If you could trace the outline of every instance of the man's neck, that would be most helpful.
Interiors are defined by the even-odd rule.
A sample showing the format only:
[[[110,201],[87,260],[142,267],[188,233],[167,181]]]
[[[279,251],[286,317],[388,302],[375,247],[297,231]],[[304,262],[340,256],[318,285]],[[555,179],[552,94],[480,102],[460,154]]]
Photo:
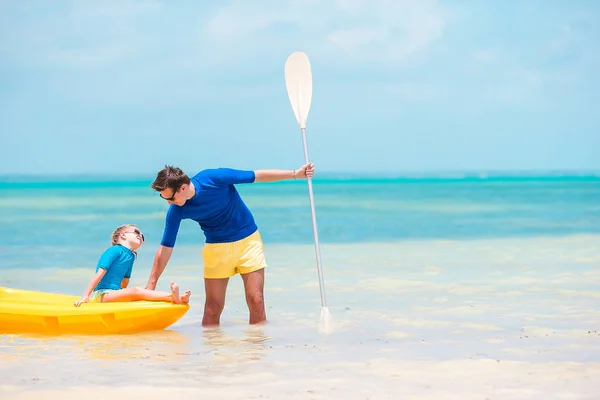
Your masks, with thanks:
[[[188,190],[186,194],[186,200],[188,200],[194,197],[196,193],[195,186],[192,181],[189,185],[188,188]]]

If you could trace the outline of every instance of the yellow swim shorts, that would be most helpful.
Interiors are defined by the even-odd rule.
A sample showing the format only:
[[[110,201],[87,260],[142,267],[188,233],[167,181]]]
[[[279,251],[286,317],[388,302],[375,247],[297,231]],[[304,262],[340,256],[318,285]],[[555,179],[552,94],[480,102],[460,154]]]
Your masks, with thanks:
[[[247,237],[234,242],[224,243],[205,243],[202,251],[202,255],[204,263],[204,278],[228,278],[238,273],[243,274],[259,270],[267,266],[264,254],[264,249],[262,239],[259,232],[257,231]]]
[[[95,302],[99,303],[102,302],[103,296],[105,294],[109,293],[113,291],[112,289],[99,289],[101,290],[96,290],[92,292],[89,298],[90,298],[90,302]]]

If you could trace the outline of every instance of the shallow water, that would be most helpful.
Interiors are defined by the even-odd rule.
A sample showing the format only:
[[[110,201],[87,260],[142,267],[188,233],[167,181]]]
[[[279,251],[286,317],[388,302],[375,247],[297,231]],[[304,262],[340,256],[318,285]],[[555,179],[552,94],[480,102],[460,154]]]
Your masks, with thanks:
[[[198,267],[184,263],[168,267],[161,284],[175,278],[194,291],[191,311],[168,331],[112,337],[37,337],[13,335],[0,336],[2,355],[2,384],[19,386],[18,390],[93,385],[123,386],[140,385],[188,387],[200,390],[219,388],[234,398],[249,386],[258,394],[277,398],[284,393],[300,396],[302,386],[312,391],[307,398],[327,398],[332,389],[352,398],[387,398],[404,385],[408,376],[430,373],[446,364],[446,377],[460,381],[459,366],[477,372],[482,361],[499,363],[486,379],[523,369],[545,368],[539,383],[528,386],[534,395],[514,398],[534,398],[544,392],[547,399],[555,395],[546,388],[565,371],[581,370],[564,392],[590,396],[600,385],[591,377],[600,372],[600,334],[597,304],[600,297],[600,236],[499,240],[393,243],[362,245],[323,245],[329,308],[336,324],[330,334],[319,333],[319,288],[310,245],[273,245],[268,247],[271,263],[267,275],[268,325],[249,327],[240,279],[232,279],[220,328],[202,329],[200,325],[203,298],[200,279],[190,279]],[[4,275],[20,287],[27,282],[13,269]],[[57,270],[36,277],[36,281],[56,281]],[[84,284],[87,276],[81,272],[72,282],[73,288]],[[438,387],[440,383],[430,382],[422,388],[424,395]],[[285,379],[287,385],[260,384]],[[465,381],[465,395],[475,385]],[[348,391],[351,382],[357,390]]]

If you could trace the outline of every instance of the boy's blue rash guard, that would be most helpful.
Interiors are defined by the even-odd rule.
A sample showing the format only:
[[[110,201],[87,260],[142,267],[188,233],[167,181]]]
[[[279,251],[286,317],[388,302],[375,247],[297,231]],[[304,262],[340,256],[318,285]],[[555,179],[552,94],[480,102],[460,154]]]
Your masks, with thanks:
[[[122,280],[125,278],[129,279],[131,276],[133,266],[136,256],[131,250],[121,245],[117,244],[110,247],[102,254],[96,268],[96,272],[101,268],[106,270],[106,273],[94,289],[95,290],[108,289],[117,290],[121,289]]]
[[[243,201],[234,185],[244,183],[252,183],[256,180],[254,171],[239,170],[227,168],[205,169],[191,178],[195,188],[195,195],[182,206],[171,204],[167,212],[165,225],[161,245],[170,248],[174,247],[181,220],[186,219],[192,219],[199,224],[205,235],[206,243],[220,243],[233,242],[244,238],[255,232],[258,228],[251,212]]]

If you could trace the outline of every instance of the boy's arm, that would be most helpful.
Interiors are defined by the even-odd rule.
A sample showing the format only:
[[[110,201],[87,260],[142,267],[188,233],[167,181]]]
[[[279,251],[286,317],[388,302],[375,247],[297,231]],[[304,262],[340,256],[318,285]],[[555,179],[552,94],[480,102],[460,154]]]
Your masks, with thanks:
[[[129,267],[122,280],[120,285],[122,289],[127,288],[128,284],[129,284],[132,272],[133,266],[133,262]],[[137,258],[137,253],[136,256]]]
[[[92,278],[89,283],[87,288],[86,289],[82,298],[74,303],[76,307],[80,306],[81,304],[85,302],[89,302],[89,297],[95,287],[105,274],[106,270],[102,268],[99,268],[95,275]]]

